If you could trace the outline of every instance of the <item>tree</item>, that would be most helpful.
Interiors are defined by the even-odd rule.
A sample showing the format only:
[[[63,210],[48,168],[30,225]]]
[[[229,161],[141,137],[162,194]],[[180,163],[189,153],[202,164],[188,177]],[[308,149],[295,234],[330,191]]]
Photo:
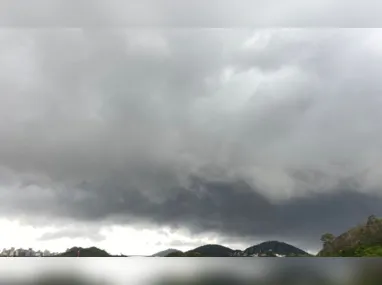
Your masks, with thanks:
[[[368,226],[374,224],[377,220],[377,219],[375,215],[372,215],[368,217],[367,224]]]
[[[185,257],[185,254],[182,252],[173,252],[169,253],[166,257]]]
[[[326,233],[321,236],[321,240],[324,244],[325,245],[330,243],[333,242],[334,238],[335,240],[335,236],[333,234],[329,233]]]
[[[187,252],[186,255],[188,257],[202,257],[201,253],[197,252]]]

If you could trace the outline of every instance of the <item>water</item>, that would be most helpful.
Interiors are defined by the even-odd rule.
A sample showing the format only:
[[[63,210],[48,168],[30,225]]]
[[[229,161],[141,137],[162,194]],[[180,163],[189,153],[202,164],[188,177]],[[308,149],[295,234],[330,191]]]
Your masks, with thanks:
[[[148,258],[143,257],[139,258],[0,258],[0,284],[69,284],[73,285],[78,284],[145,284],[149,285],[188,284],[251,284],[277,285],[288,284],[314,285],[335,284],[381,284],[382,278],[381,270],[382,266],[382,259],[324,258]]]

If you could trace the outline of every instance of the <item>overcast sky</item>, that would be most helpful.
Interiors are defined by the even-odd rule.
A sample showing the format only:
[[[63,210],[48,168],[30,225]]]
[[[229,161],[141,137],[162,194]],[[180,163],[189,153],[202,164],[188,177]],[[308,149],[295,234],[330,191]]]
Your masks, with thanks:
[[[184,250],[208,243],[218,243],[241,249],[269,239],[289,242],[306,250],[317,251],[320,247],[320,235],[328,231],[337,234],[366,220],[369,214],[382,215],[382,95],[382,31],[378,29],[299,28],[231,28],[211,29],[205,21],[214,9],[192,10],[185,14],[192,25],[186,27],[182,14],[171,12],[168,6],[144,6],[145,17],[137,18],[153,27],[112,26],[112,19],[121,19],[124,10],[121,3],[103,10],[99,3],[86,6],[86,16],[81,17],[84,7],[58,1],[22,8],[17,1],[3,1],[7,16],[0,31],[0,218],[0,247],[30,247],[60,251],[73,246],[99,246],[113,253],[150,254],[170,247]],[[230,14],[226,4],[220,19],[243,25],[238,9]],[[267,9],[266,13],[284,21],[294,18],[289,11]],[[103,19],[104,27],[90,27],[94,19]],[[36,15],[40,15],[44,25],[36,27]],[[60,13],[71,17],[54,19]],[[316,9],[329,9],[321,3]],[[78,27],[63,27],[73,22]]]

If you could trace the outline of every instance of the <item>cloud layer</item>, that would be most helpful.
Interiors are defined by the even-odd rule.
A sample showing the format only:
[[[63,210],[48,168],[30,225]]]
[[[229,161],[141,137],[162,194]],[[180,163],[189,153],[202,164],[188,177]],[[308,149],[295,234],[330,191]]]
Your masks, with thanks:
[[[381,204],[379,195],[382,182],[380,173],[382,140],[380,83],[382,47],[379,30],[316,30],[282,29],[254,30],[158,29],[97,29],[19,30],[3,29],[0,33],[0,182],[0,213],[10,217],[48,217],[54,223],[63,219],[109,223],[185,227],[193,233],[217,232],[225,236],[250,237],[284,236],[311,241],[323,231],[344,228],[362,220],[370,213],[378,214]]]
[[[326,27],[361,28],[380,27],[381,23],[379,15],[382,5],[371,0],[365,0],[361,3],[357,0],[325,0],[308,2],[301,0],[294,0],[287,3],[279,0],[212,0],[208,1],[198,0],[187,2],[181,2],[173,0],[142,0],[138,3],[134,1],[110,0],[107,3],[101,0],[36,0],[32,3],[26,3],[21,0],[2,0],[2,9],[0,13],[0,25],[26,27],[64,27],[76,27],[80,26],[93,27],[118,27],[122,26],[139,27],[163,26],[168,27],[217,28],[270,27]]]

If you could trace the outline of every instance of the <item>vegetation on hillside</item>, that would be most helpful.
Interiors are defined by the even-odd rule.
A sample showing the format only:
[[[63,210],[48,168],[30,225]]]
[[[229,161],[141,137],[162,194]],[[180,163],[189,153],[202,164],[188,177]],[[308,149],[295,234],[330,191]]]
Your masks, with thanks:
[[[318,256],[323,257],[382,257],[382,219],[376,217],[372,214],[367,220],[366,224],[355,227],[337,237],[329,233],[324,234],[321,238],[323,245],[323,249],[319,252]]]
[[[112,255],[111,255],[105,251],[100,249],[96,247],[84,248],[78,247],[74,247],[70,249],[69,249],[65,252],[58,255],[58,257],[75,257],[79,256],[80,257],[112,257]]]
[[[267,241],[251,247],[250,247],[243,251],[245,255],[262,254],[270,252],[276,253],[280,255],[289,256],[308,256],[310,255],[306,252],[298,248],[286,243],[277,241]]]
[[[165,250],[158,252],[157,253],[152,255],[152,257],[165,257],[169,255],[170,254],[178,252],[183,253],[179,250],[175,249],[168,249],[166,250]]]
[[[184,252],[178,251],[180,252],[173,252],[167,255],[166,257],[202,257],[202,255],[200,253],[196,252]]]
[[[205,245],[186,252],[187,256],[197,256],[195,255],[210,257],[230,257],[234,251],[234,250],[224,246],[212,244],[208,244],[210,245]]]
[[[300,249],[285,243],[276,241],[269,241],[248,248],[244,251],[240,250],[234,250],[224,246],[218,245],[205,245],[191,250],[186,252],[172,252],[165,256],[167,257],[249,257],[254,255],[262,257],[276,257],[279,255],[290,257],[306,257],[311,255],[304,251]]]
[[[231,256],[233,250],[229,248],[219,245],[206,245],[202,246],[186,252],[183,252],[179,251],[170,253],[165,257],[227,257]]]

